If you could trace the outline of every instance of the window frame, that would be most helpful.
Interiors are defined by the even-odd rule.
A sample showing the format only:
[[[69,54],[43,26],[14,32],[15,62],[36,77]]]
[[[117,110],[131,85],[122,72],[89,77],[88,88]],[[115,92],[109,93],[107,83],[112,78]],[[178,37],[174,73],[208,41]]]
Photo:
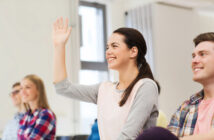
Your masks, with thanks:
[[[94,2],[79,1],[79,6],[84,6],[91,7],[95,8],[100,9],[104,12],[102,12],[103,14],[103,31],[104,45],[104,49],[105,51],[106,49],[107,39],[107,35],[106,18],[106,6],[103,4],[98,3]],[[107,62],[105,58],[106,54],[105,56],[105,52],[104,50],[104,55],[103,53],[104,58],[104,62],[100,62],[84,61],[80,60],[81,67],[80,70],[89,70],[104,71],[108,71]],[[81,26],[82,28],[81,17],[80,20],[80,41],[81,43],[79,44],[82,44],[82,30]]]

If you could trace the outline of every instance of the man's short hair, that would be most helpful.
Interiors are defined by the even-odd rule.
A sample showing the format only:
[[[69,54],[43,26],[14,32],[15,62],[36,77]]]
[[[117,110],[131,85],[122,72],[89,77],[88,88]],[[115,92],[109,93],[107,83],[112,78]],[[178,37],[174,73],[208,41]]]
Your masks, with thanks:
[[[198,35],[193,41],[195,43],[195,47],[200,43],[205,41],[209,41],[214,42],[214,32],[206,32],[208,33],[203,33]]]
[[[17,86],[20,86],[20,82],[17,82],[13,84],[12,87],[13,88]]]

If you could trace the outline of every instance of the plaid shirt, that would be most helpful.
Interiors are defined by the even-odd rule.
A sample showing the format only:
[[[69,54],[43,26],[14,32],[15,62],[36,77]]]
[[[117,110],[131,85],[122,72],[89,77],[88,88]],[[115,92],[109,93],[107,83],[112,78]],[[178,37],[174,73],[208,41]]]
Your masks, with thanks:
[[[55,115],[50,110],[46,109],[38,109],[33,112],[33,113],[30,111],[26,112],[23,118],[20,122],[20,127],[18,131],[18,140],[39,140],[43,139],[48,140],[54,140],[56,129],[56,122]]]
[[[190,99],[190,100],[185,101],[177,110],[173,115],[170,122],[168,126],[168,130],[169,130],[174,134],[179,137],[181,137],[191,135],[193,134],[197,119],[198,115],[198,108],[199,104],[202,100],[204,96],[204,94],[203,90],[198,93],[191,96]],[[212,127],[214,127],[214,122],[212,119]]]

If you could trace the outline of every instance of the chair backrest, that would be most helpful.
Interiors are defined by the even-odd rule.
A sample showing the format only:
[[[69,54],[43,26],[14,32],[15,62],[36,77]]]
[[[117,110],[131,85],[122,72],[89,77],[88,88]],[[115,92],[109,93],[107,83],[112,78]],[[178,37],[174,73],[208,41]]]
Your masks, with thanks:
[[[156,126],[157,126],[161,127],[166,128],[168,124],[167,118],[165,114],[166,113],[163,113],[160,109],[159,112],[159,117],[158,115]]]

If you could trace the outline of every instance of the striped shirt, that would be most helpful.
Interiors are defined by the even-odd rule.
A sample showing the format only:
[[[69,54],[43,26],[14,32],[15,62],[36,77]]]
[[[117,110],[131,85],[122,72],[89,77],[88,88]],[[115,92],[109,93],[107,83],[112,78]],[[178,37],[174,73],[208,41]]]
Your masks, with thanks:
[[[193,134],[195,127],[198,115],[198,107],[201,101],[203,100],[204,94],[203,90],[195,94],[190,97],[190,100],[185,101],[177,110],[173,115],[170,122],[168,126],[168,130],[169,130],[174,134],[179,137],[181,137],[191,135]],[[214,128],[214,122],[212,119],[212,125]]]
[[[54,140],[56,129],[56,121],[54,113],[47,109],[38,109],[33,112],[30,111],[26,112],[24,116],[20,122],[20,127],[18,131],[18,140],[39,140],[43,139],[48,140]]]
[[[19,127],[19,122],[24,115],[23,113],[16,113],[13,119],[9,121],[5,128],[3,132],[2,140],[17,140],[17,135]]]

